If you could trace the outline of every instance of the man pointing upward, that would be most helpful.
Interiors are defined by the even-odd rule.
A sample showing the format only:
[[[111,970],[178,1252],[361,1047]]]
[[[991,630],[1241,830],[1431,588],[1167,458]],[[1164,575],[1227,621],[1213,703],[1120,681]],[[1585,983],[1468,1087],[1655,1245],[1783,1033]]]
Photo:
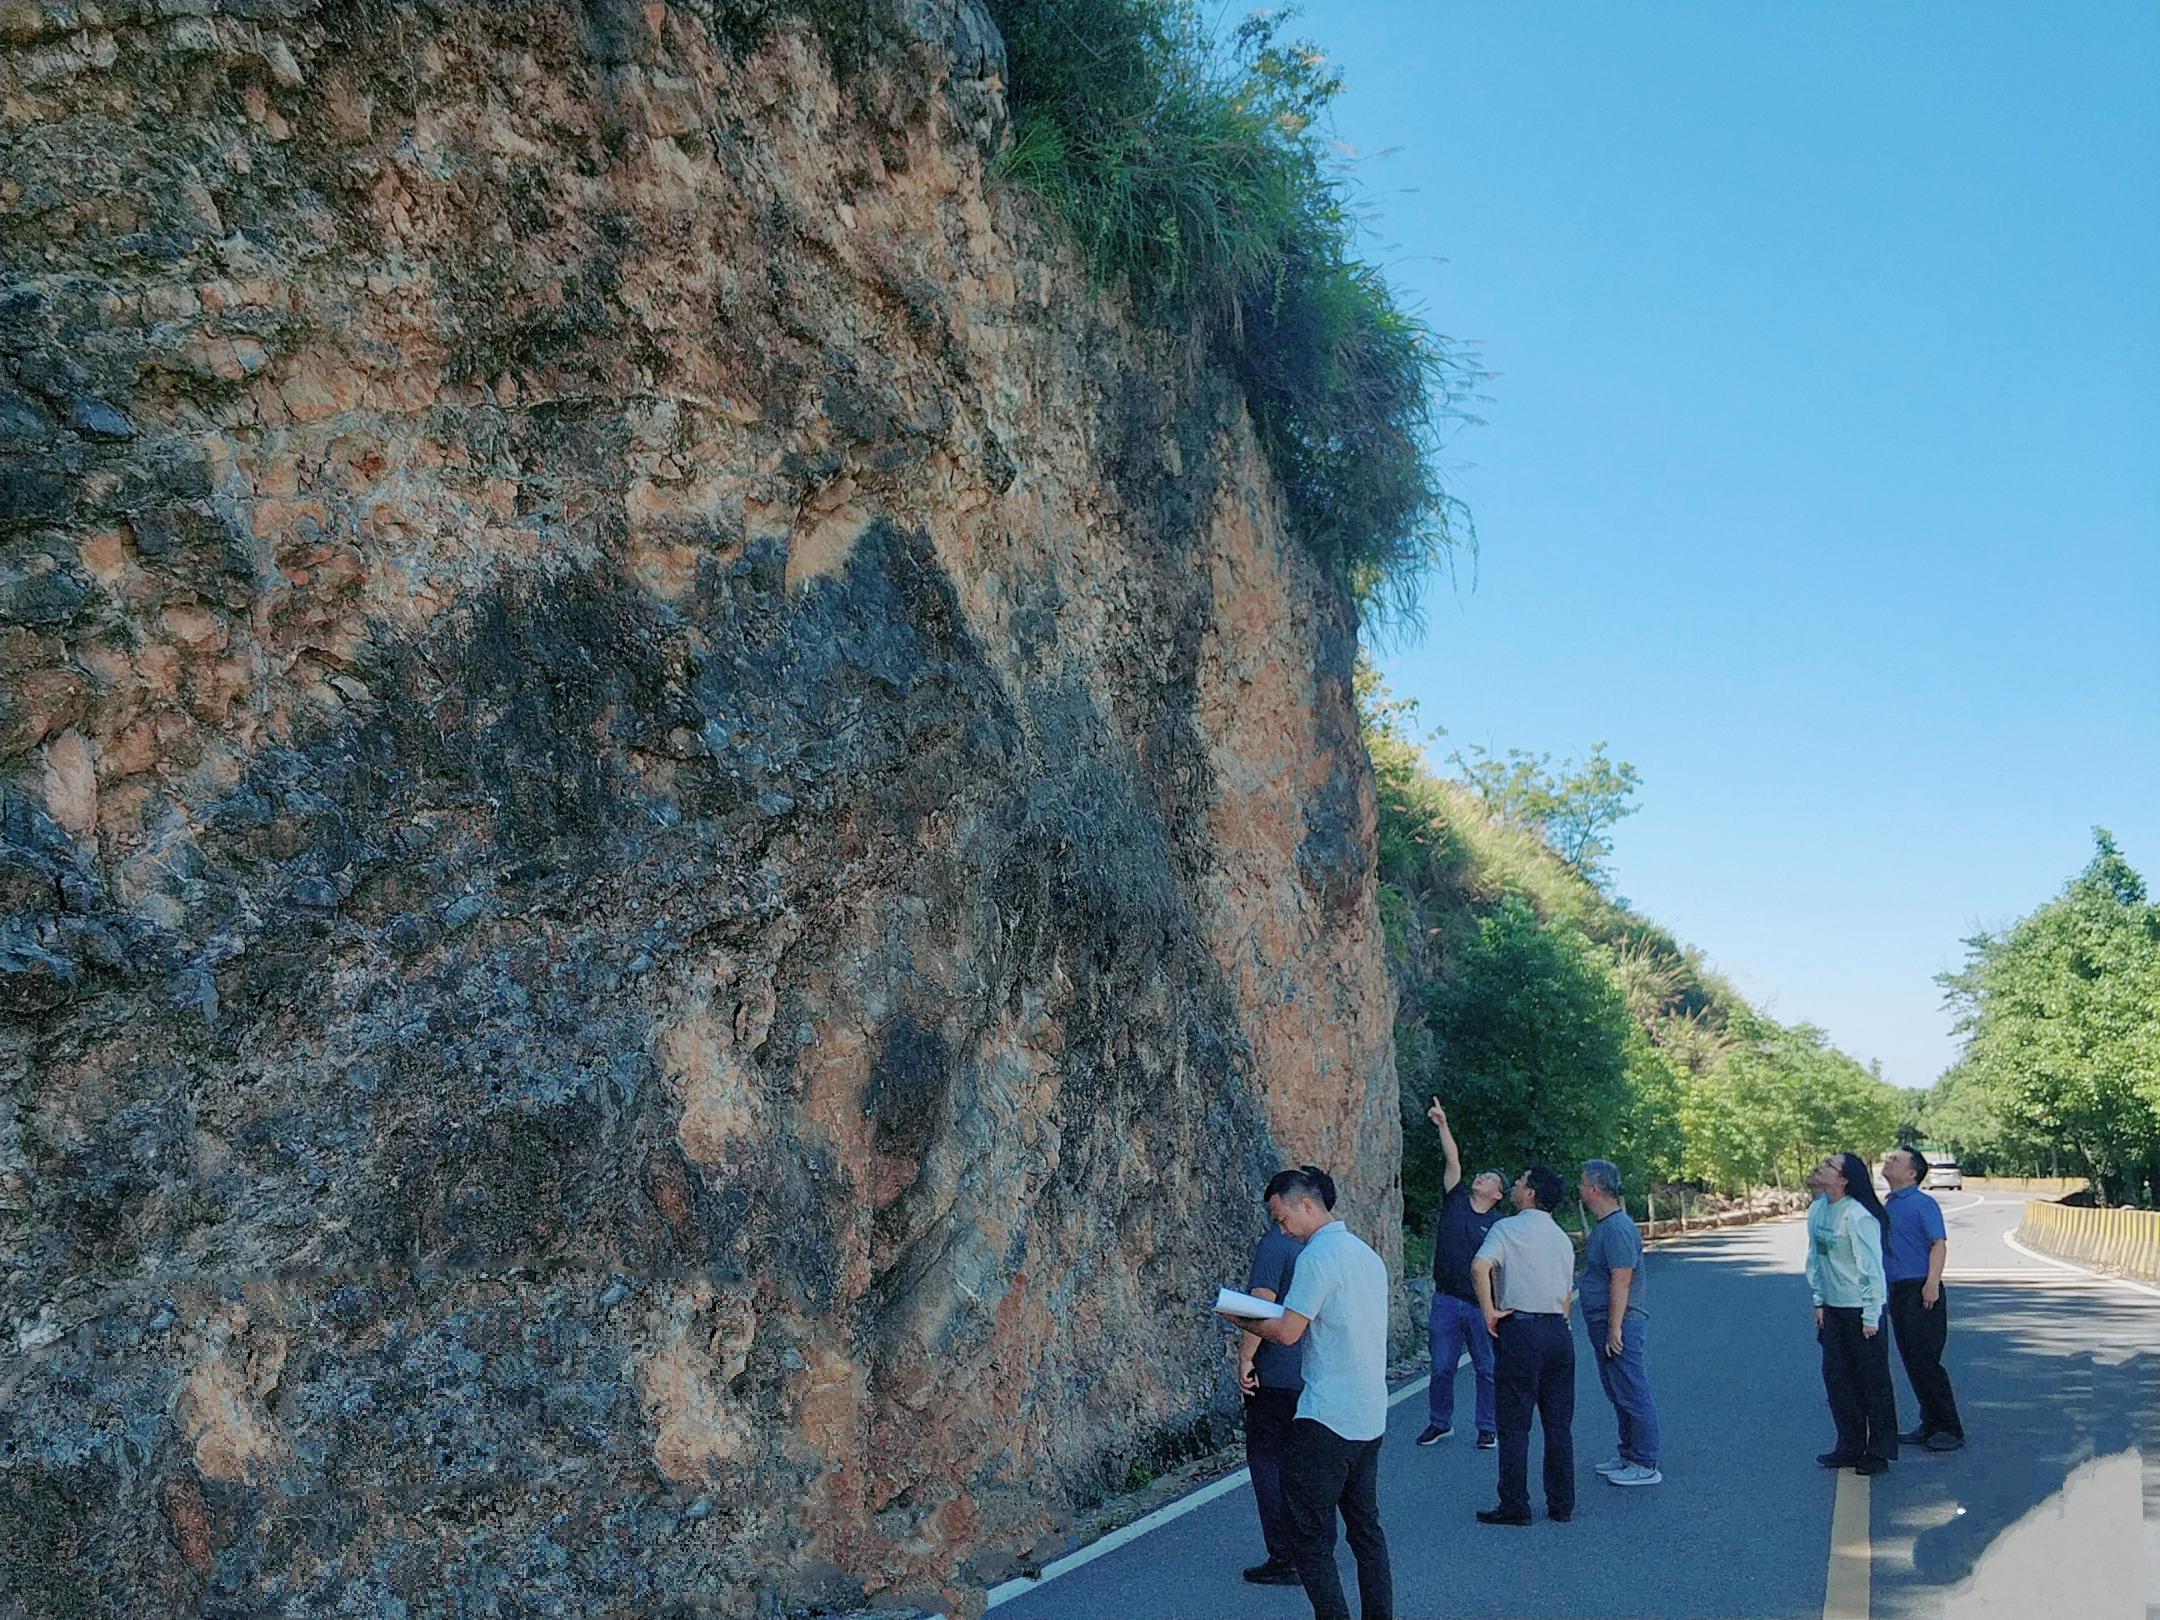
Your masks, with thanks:
[[[1457,1364],[1466,1349],[1473,1365],[1478,1448],[1494,1449],[1497,1432],[1494,1342],[1484,1325],[1471,1266],[1487,1234],[1502,1216],[1501,1201],[1508,1185],[1499,1171],[1486,1170],[1465,1186],[1459,1150],[1440,1099],[1435,1095],[1426,1115],[1438,1132],[1444,1156],[1443,1198],[1436,1215],[1433,1237],[1433,1297],[1428,1324],[1431,1376],[1428,1394],[1428,1426],[1416,1437],[1418,1446],[1434,1446],[1452,1433]]]

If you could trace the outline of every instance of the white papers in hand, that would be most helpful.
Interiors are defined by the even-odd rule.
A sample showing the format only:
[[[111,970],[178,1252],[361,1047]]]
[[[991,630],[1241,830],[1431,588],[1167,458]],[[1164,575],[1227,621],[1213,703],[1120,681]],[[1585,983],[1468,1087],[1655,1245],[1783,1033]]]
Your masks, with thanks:
[[[1283,1317],[1284,1309],[1280,1304],[1263,1300],[1251,1295],[1224,1287],[1219,1289],[1213,1308],[1215,1312],[1251,1319],[1273,1319]]]

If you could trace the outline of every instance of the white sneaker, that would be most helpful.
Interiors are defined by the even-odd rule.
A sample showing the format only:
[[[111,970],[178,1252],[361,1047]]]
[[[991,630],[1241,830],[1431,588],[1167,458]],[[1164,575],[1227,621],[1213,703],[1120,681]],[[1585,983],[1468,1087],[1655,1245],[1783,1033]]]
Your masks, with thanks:
[[[1603,1476],[1609,1476],[1635,1466],[1617,1455],[1595,1466],[1595,1472]]]
[[[1662,1483],[1663,1477],[1659,1470],[1639,1465],[1629,1465],[1618,1471],[1606,1474],[1607,1483],[1618,1486],[1653,1486]]]

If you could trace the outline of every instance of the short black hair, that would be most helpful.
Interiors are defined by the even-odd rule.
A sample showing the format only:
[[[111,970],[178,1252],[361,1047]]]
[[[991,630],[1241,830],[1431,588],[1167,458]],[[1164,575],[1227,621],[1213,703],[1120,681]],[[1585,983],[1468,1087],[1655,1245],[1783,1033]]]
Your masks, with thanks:
[[[1545,1164],[1537,1163],[1527,1169],[1524,1176],[1535,1197],[1537,1208],[1549,1212],[1558,1208],[1565,1196],[1565,1185],[1557,1172]]]
[[[1331,1211],[1335,1207],[1337,1192],[1332,1176],[1310,1164],[1278,1172],[1266,1185],[1264,1201],[1282,1197],[1311,1197]]]
[[[1929,1161],[1917,1147],[1905,1146],[1899,1150],[1909,1155],[1917,1181],[1924,1182],[1932,1167]]]

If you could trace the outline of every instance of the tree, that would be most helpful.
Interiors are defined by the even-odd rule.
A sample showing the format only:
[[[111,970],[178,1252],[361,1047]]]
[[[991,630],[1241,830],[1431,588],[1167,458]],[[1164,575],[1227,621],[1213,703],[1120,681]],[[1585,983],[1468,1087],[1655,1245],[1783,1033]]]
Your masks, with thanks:
[[[1451,760],[1492,812],[1508,823],[1537,833],[1556,854],[1601,887],[1607,880],[1605,863],[1612,851],[1607,833],[1638,807],[1631,802],[1640,787],[1639,774],[1631,763],[1611,761],[1601,740],[1580,763],[1569,759],[1553,770],[1550,755],[1512,749],[1499,758],[1478,744],[1467,754],[1457,751]]]
[[[1543,920],[1521,896],[1505,895],[1464,946],[1451,976],[1432,990],[1425,1019],[1433,1045],[1429,1072],[1445,1076],[1444,1092],[1457,1132],[1479,1161],[1516,1169],[1540,1159],[1566,1172],[1587,1157],[1610,1157],[1621,1163],[1637,1186],[1671,1177],[1681,1156],[1678,1077],[1631,1014],[1608,953],[1571,924]],[[1429,1130],[1412,1129],[1405,1169],[1406,1218],[1415,1221],[1437,1200],[1438,1180]]]
[[[1905,1098],[1885,1081],[1830,1044],[1824,1031],[1808,1023],[1787,1027],[1755,1014],[1739,1021],[1738,1044],[1715,1070],[1689,1077],[1683,1092],[1682,1119],[1690,1175],[1730,1191],[1763,1184],[1799,1185],[1813,1164],[1833,1152],[1854,1151],[1867,1158],[1896,1144]]]
[[[1966,1043],[1944,1111],[1956,1104],[1960,1124],[2006,1145],[2056,1148],[2081,1164],[2109,1202],[2160,1197],[2160,911],[2106,829],[2095,829],[2093,858],[2056,898],[2007,929],[1969,939],[1966,967],[1939,979]]]

